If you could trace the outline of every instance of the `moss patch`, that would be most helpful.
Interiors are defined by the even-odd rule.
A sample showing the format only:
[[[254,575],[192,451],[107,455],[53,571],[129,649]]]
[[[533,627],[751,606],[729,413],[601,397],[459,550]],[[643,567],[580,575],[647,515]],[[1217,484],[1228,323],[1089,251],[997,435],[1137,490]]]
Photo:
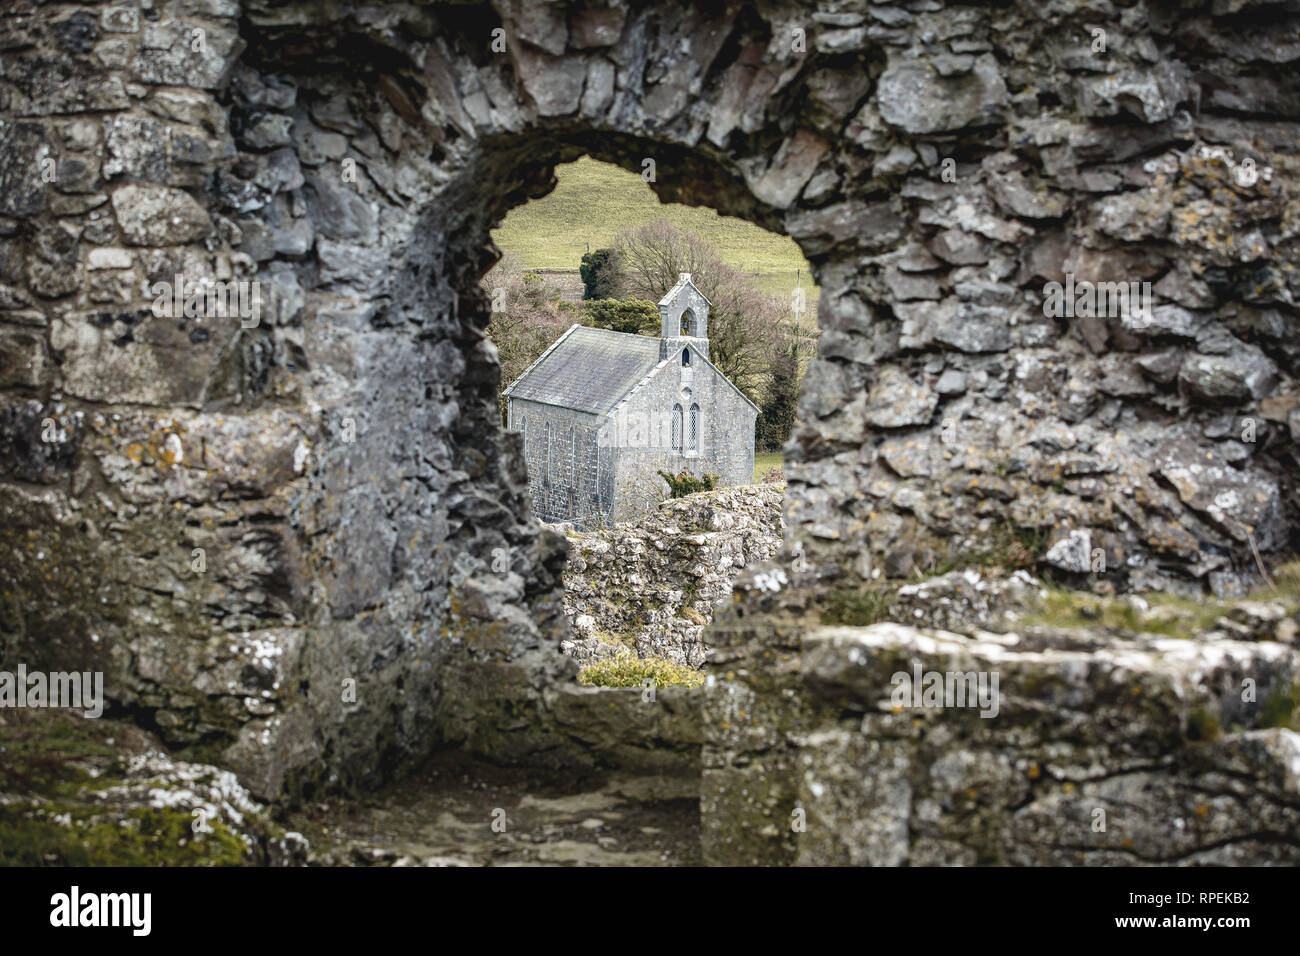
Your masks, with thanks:
[[[1300,558],[1285,563],[1277,567],[1272,574],[1274,586],[1257,589],[1252,596],[1262,600],[1278,600],[1291,606],[1300,604]]]
[[[1018,569],[1035,570],[1047,536],[1042,530],[1015,526],[1008,523],[998,528],[976,546],[940,559],[932,568],[928,569],[926,576],[940,576],[955,570],[970,568],[998,568],[1010,572]]]
[[[657,687],[675,686],[696,687],[703,683],[705,674],[693,668],[660,658],[639,658],[625,655],[589,664],[582,668],[578,676],[580,682],[589,686],[610,687],[640,687],[647,680],[653,680]]]
[[[822,623],[832,625],[865,626],[887,619],[897,596],[895,588],[875,586],[848,591],[830,592],[825,596],[821,611]]]
[[[1169,594],[1149,593],[1141,597],[1150,607],[1145,611],[1125,598],[1103,598],[1084,592],[1053,589],[1022,619],[1025,623],[1069,627],[1101,627],[1184,638],[1210,628],[1230,609],[1230,605],[1217,602],[1204,602]]]
[[[1218,738],[1221,733],[1221,728],[1218,720],[1211,714],[1203,708],[1199,708],[1189,715],[1186,730],[1186,736],[1188,740],[1198,742],[1209,742]]]
[[[1025,623],[1069,627],[1100,627],[1183,638],[1212,629],[1233,610],[1235,602],[1229,600],[1201,599],[1165,593],[1144,593],[1140,598],[1149,606],[1145,610],[1126,597],[1101,597],[1085,592],[1051,588],[1046,598],[1040,599],[1022,619]],[[1289,614],[1295,614],[1300,604],[1300,598],[1280,585],[1274,588],[1258,589],[1250,595],[1250,599],[1281,603]]]
[[[4,729],[0,734],[0,791],[18,794],[57,797],[75,793],[92,781],[88,769],[91,765],[100,766],[106,761],[115,761],[119,752],[113,745],[118,741],[113,735],[114,723],[89,720],[64,711],[49,709],[45,710],[15,710],[0,714]]]
[[[167,781],[131,776],[127,769],[133,758],[162,749],[156,740],[134,726],[109,719],[87,719],[76,713],[54,709],[0,710],[0,812],[0,866],[187,866],[246,865],[260,861],[263,842],[280,834],[269,820],[245,813],[241,834],[220,818],[206,820],[212,832],[195,834],[192,805],[160,806],[152,791],[174,789]]]
[[[242,865],[250,862],[249,851],[243,840],[220,821],[208,822],[213,832],[200,835],[193,833],[191,815],[176,809],[135,808],[110,816],[84,808],[55,805],[0,807],[0,866],[195,866]]]
[[[1261,703],[1258,721],[1258,726],[1265,728],[1275,727],[1289,729],[1300,732],[1300,683],[1292,685],[1289,691],[1280,691],[1271,695]]]

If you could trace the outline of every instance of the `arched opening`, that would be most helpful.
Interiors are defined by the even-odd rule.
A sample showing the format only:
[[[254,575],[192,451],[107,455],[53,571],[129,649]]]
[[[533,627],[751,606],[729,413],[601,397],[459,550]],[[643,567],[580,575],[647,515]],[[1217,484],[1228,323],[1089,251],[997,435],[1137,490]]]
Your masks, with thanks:
[[[512,209],[492,232],[502,260],[484,277],[483,290],[495,304],[486,332],[503,359],[502,400],[508,422],[524,407],[537,416],[579,416],[579,428],[590,428],[608,406],[621,406],[620,415],[647,419],[639,441],[600,443],[598,432],[575,443],[562,468],[578,485],[571,514],[556,511],[554,494],[530,478],[533,513],[547,523],[564,523],[572,554],[591,553],[590,538],[611,523],[636,527],[675,498],[709,489],[755,486],[753,493],[734,493],[729,506],[762,510],[765,534],[747,539],[747,559],[734,563],[701,594],[687,560],[666,571],[640,570],[636,556],[618,563],[620,573],[634,573],[684,596],[652,610],[652,594],[628,589],[618,610],[603,601],[612,567],[588,558],[569,572],[566,610],[574,633],[562,645],[584,665],[579,680],[598,679],[596,665],[632,648],[647,667],[658,662],[701,668],[704,630],[745,564],[768,557],[781,547],[781,447],[791,434],[798,383],[816,351],[809,311],[817,305],[817,290],[808,279],[808,263],[791,240],[711,209],[662,203],[641,177],[589,157],[556,166],[554,190]],[[622,349],[642,346],[631,373],[616,372]],[[535,439],[521,433],[529,472],[543,454]],[[709,337],[698,347],[681,347],[677,336]],[[677,351],[680,374],[659,364]],[[617,374],[617,392],[600,391]],[[787,414],[783,423],[771,414],[777,407]]]

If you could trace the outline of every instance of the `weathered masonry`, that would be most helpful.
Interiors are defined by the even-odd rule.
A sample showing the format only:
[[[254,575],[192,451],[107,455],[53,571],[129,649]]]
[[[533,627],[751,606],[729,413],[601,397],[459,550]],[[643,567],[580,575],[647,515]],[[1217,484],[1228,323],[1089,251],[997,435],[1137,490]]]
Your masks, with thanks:
[[[659,339],[574,325],[506,389],[509,427],[522,435],[534,513],[544,521],[574,521],[581,525],[626,520],[652,510],[668,493],[659,471],[720,475],[723,484],[745,484],[753,481],[754,431],[757,409],[709,360],[708,331],[709,302],[684,273],[659,304],[662,326]]]
[[[497,422],[498,369],[478,281],[496,257],[488,232],[510,207],[549,190],[553,165],[587,154],[636,170],[653,157],[662,199],[708,204],[795,238],[817,272],[822,338],[788,454],[787,534],[807,563],[776,631],[752,618],[717,638],[731,663],[706,693],[705,802],[713,858],[797,859],[786,825],[805,771],[793,721],[859,678],[811,656],[798,602],[1016,543],[1090,586],[1236,593],[1297,545],[1298,336],[1295,322],[1300,25],[1290,4],[1238,1],[957,4],[935,0],[710,5],[510,2],[444,5],[196,0],[119,0],[96,4],[6,4],[0,12],[0,638],[4,659],[60,670],[104,670],[109,702],[156,726],[169,743],[234,768],[263,795],[315,780],[358,779],[453,742],[510,760],[604,760],[582,729],[589,697],[570,691],[557,593],[564,543],[533,520],[520,441]],[[1044,287],[1074,283],[1151,282],[1153,318],[1044,311]],[[150,289],[186,283],[258,282],[261,316],[158,313]],[[930,816],[932,845],[961,845],[959,792],[916,805],[890,797],[898,821]],[[873,767],[891,729],[871,720],[834,740]],[[1146,761],[1116,697],[1114,732],[1091,742]],[[845,789],[833,785],[819,811],[847,833]],[[894,763],[894,795],[930,771],[926,759]],[[1220,745],[1225,779],[1266,772]],[[1291,732],[1252,730],[1285,757]],[[1294,786],[1277,776],[1275,807],[1294,806]],[[982,819],[1007,824],[1011,811],[987,803]],[[939,646],[917,640],[906,651],[929,661]],[[826,655],[859,640],[822,635]]]

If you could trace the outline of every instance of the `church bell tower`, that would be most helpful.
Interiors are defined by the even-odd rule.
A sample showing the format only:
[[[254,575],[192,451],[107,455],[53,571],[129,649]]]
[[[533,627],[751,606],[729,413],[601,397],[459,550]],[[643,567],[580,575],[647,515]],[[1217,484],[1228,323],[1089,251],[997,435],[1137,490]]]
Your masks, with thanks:
[[[709,355],[708,332],[708,319],[711,303],[694,284],[689,273],[680,273],[678,281],[658,303],[661,316],[661,342],[660,357],[661,361],[686,346],[690,346],[695,352],[707,359]]]

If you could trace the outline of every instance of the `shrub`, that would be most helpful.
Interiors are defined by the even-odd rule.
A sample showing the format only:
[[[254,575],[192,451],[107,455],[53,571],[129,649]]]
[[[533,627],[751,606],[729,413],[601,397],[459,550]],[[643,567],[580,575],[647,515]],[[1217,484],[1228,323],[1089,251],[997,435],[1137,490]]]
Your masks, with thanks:
[[[767,396],[762,404],[756,425],[756,446],[764,451],[779,451],[790,438],[794,426],[800,388],[800,367],[797,355],[786,353],[773,359],[770,366],[770,379]]]
[[[535,307],[541,307],[551,298],[552,294],[545,279],[538,273],[533,271],[527,271],[521,276],[523,298],[531,305]]]
[[[699,687],[704,681],[703,673],[690,667],[660,658],[638,658],[626,654],[592,663],[582,668],[578,676],[579,681],[585,685],[604,687],[642,687],[645,680],[652,680],[656,687],[680,686],[689,687]]]
[[[661,326],[661,317],[656,304],[648,300],[638,299],[623,299],[605,298],[585,303],[588,318],[595,327],[633,334],[658,334]]]
[[[617,282],[617,258],[610,249],[599,249],[582,255],[579,271],[584,285],[583,299],[589,300],[608,298],[615,294]]]
[[[720,476],[716,474],[707,474],[702,477],[697,477],[685,471],[680,472],[675,476],[663,471],[656,472],[668,483],[671,498],[680,498],[695,493],[714,490],[720,482]]]

